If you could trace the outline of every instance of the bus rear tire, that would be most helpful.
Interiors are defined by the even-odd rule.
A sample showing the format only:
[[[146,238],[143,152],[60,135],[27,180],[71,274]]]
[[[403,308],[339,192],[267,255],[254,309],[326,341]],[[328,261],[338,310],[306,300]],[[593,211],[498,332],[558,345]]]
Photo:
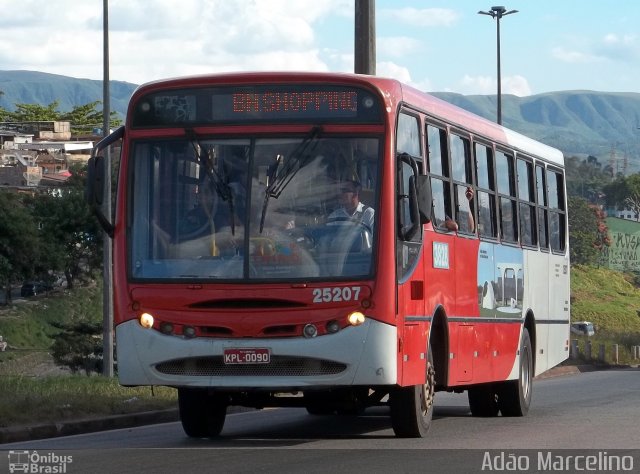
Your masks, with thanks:
[[[495,384],[487,384],[474,387],[468,389],[468,396],[469,404],[472,416],[477,417],[495,417],[499,414],[498,396]]]
[[[426,383],[421,385],[402,387],[397,387],[390,395],[391,420],[394,433],[397,437],[406,438],[420,438],[425,437],[431,425],[434,407],[435,385],[435,373],[431,345],[429,344],[426,375]]]
[[[498,404],[502,416],[523,416],[527,415],[531,403],[532,389],[533,367],[533,357],[530,338],[528,330],[524,327],[520,347],[520,367],[518,380],[511,380],[502,383],[498,391]]]
[[[217,437],[221,432],[225,422],[228,403],[226,397],[219,394],[209,393],[204,389],[178,388],[178,400],[180,417],[183,429],[188,437],[199,438],[210,438]]]

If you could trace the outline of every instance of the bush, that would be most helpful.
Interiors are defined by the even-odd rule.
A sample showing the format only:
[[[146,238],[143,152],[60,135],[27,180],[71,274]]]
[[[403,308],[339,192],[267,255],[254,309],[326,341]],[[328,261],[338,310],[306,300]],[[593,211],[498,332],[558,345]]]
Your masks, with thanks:
[[[93,372],[101,373],[103,366],[103,348],[101,335],[103,326],[99,323],[92,323],[83,321],[72,325],[56,325],[62,329],[61,333],[55,336],[55,340],[52,346],[52,355],[55,363],[60,366],[67,366],[74,374],[83,369],[88,376]]]

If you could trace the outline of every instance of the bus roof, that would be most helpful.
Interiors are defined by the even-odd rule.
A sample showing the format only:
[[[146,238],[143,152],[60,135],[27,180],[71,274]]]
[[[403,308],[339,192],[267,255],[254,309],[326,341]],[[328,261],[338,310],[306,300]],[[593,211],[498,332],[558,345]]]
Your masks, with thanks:
[[[410,104],[419,104],[430,115],[476,135],[482,136],[495,142],[547,161],[558,166],[564,166],[564,157],[561,151],[489,120],[427,93],[418,90],[406,85],[402,85],[404,100]]]
[[[133,98],[146,93],[166,88],[199,87],[217,85],[269,84],[275,82],[335,82],[354,85],[368,85],[377,89],[389,109],[395,111],[398,104],[404,103],[433,117],[477,136],[483,137],[494,142],[546,161],[559,166],[564,166],[564,158],[561,151],[498,124],[420,90],[414,88],[395,79],[375,76],[346,73],[312,72],[266,72],[257,71],[187,76],[158,80],[141,85],[133,94]]]

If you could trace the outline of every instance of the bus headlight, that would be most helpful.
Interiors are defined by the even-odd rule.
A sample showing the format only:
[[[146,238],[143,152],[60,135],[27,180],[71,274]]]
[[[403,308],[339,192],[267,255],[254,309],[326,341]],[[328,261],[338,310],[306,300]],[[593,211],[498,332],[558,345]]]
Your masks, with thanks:
[[[148,313],[142,313],[139,317],[139,323],[143,328],[148,329],[152,328],[154,323],[154,319],[152,315]]]
[[[350,313],[347,317],[348,322],[353,326],[357,326],[362,325],[365,321],[365,315],[359,311],[355,311],[355,312]]]

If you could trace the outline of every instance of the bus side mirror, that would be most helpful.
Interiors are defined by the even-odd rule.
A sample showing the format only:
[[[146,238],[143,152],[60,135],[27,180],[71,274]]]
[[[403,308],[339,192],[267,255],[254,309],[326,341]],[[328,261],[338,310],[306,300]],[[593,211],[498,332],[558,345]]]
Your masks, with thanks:
[[[85,199],[94,215],[95,215],[105,232],[111,237],[113,237],[115,226],[111,221],[110,216],[106,216],[103,209],[103,203],[111,201],[111,190],[107,178],[110,176],[111,168],[108,160],[103,157],[100,153],[116,141],[121,140],[124,136],[124,126],[121,126],[112,133],[97,143],[93,150],[92,155],[88,162],[87,171],[87,179],[85,191]]]
[[[87,177],[85,193],[85,199],[91,208],[102,206],[104,193],[104,158],[101,156],[92,157],[88,160],[87,169]]]
[[[420,223],[423,224],[431,222],[432,218],[432,212],[433,204],[432,197],[431,182],[429,176],[423,175],[418,175],[416,178],[416,193],[417,205],[420,217]]]
[[[412,240],[415,235],[419,231],[422,224],[419,218],[419,210],[418,197],[416,185],[416,175],[409,177],[409,192],[408,196],[409,212],[411,224],[406,230],[402,228],[402,236],[403,240],[408,241]]]
[[[114,225],[105,215],[102,208],[105,198],[105,192],[110,192],[105,187],[105,174],[110,171],[106,169],[104,157],[97,155],[90,158],[88,162],[87,171],[87,179],[85,191],[85,198],[91,210],[98,220],[105,232],[111,237],[113,237]],[[106,199],[111,199],[109,194]]]

